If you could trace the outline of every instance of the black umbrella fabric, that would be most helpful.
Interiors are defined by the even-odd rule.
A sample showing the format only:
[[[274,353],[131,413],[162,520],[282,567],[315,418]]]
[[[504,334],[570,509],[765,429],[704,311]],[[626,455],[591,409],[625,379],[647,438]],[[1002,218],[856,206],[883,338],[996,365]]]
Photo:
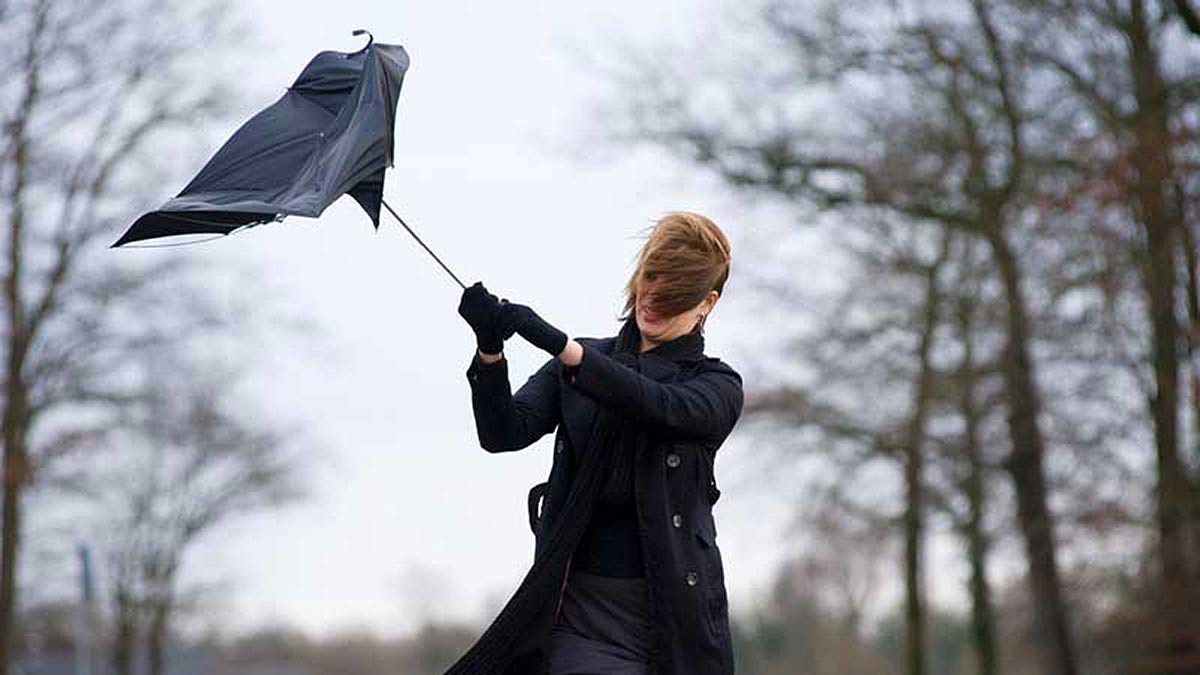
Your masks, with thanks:
[[[393,165],[393,131],[397,102],[410,57],[400,45],[375,44],[372,38],[364,49],[351,53],[324,51],[315,56],[280,100],[255,115],[234,133],[184,189],[157,210],[142,215],[113,246],[169,236],[192,234],[227,234],[241,227],[280,220],[289,215],[316,217],[342,194],[351,194],[378,228],[386,168]]]

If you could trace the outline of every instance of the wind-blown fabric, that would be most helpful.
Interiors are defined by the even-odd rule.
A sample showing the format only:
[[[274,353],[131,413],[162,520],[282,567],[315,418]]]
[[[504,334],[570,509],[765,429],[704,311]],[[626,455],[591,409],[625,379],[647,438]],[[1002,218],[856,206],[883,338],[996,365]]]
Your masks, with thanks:
[[[289,215],[316,217],[342,194],[351,194],[378,227],[385,169],[393,165],[393,128],[400,89],[410,60],[401,45],[372,44],[354,53],[323,51],[313,57],[284,96],[243,124],[182,191],[155,211],[142,215],[113,246],[171,235],[207,233],[227,234],[240,227],[280,220]]]

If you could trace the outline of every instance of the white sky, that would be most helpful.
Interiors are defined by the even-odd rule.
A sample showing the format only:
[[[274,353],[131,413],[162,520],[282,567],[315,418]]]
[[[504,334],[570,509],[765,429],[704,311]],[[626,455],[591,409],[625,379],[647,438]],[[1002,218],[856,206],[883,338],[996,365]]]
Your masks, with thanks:
[[[245,263],[324,331],[319,345],[288,339],[263,355],[251,386],[256,407],[305,424],[307,444],[321,449],[306,471],[313,496],[301,505],[251,518],[211,536],[191,560],[187,575],[197,581],[227,580],[233,593],[218,613],[222,628],[236,630],[279,621],[319,634],[354,627],[391,635],[409,630],[421,615],[482,621],[491,617],[531,563],[533,542],[526,520],[526,490],[549,472],[549,437],[520,453],[491,456],[477,446],[465,370],[474,349],[473,335],[456,312],[460,289],[386,213],[378,235],[354,202],[345,197],[317,220],[295,219],[187,250],[187,255]],[[279,96],[311,56],[322,49],[353,50],[364,44],[349,31],[368,27],[379,42],[403,44],[413,60],[397,108],[396,166],[387,176],[386,199],[467,284],[481,280],[500,296],[528,304],[571,335],[600,336],[615,334],[621,289],[637,245],[632,235],[669,209],[690,209],[712,216],[734,241],[734,273],[721,304],[707,326],[707,349],[746,373],[771,317],[751,312],[738,273],[755,264],[749,221],[754,213],[714,183],[654,152],[596,153],[580,141],[584,98],[595,90],[596,78],[574,55],[615,47],[618,40],[652,41],[687,33],[730,3],[693,0],[586,3],[524,0],[423,2],[260,0],[243,6],[258,28],[252,57],[241,62],[249,94],[226,132]],[[751,440],[737,430],[718,455],[718,479],[725,494],[715,510],[734,611],[754,603],[785,550],[782,531],[789,515],[787,490],[750,481]],[[514,391],[544,358],[517,338],[507,348]],[[164,185],[164,198],[179,189]]]

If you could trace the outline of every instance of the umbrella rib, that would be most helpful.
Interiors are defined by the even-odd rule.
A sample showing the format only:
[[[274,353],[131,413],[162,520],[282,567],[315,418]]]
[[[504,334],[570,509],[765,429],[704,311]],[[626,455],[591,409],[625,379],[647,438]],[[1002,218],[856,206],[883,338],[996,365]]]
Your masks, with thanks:
[[[154,244],[143,244],[139,245],[133,244],[123,244],[122,248],[134,249],[145,248],[143,249],[158,248],[164,248],[186,246],[194,245],[212,241],[228,236],[224,234],[218,234],[208,238],[185,242],[177,242]]]
[[[465,285],[420,238],[391,207],[386,201],[381,200],[382,204],[391,214],[412,236],[441,266],[465,291]]]

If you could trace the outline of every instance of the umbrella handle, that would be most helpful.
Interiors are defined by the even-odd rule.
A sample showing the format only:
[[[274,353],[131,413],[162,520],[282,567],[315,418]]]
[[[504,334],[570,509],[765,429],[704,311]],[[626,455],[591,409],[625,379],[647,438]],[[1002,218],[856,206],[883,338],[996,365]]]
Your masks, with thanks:
[[[392,208],[386,201],[381,200],[382,204],[391,214],[413,237],[438,263],[459,285],[464,291],[467,287],[463,283],[441,260],[416,234]]]
[[[369,39],[367,44],[359,51],[364,51],[372,46],[374,38],[372,34],[368,31],[364,29],[356,29],[352,31],[352,36],[358,36],[364,34],[368,35]]]

